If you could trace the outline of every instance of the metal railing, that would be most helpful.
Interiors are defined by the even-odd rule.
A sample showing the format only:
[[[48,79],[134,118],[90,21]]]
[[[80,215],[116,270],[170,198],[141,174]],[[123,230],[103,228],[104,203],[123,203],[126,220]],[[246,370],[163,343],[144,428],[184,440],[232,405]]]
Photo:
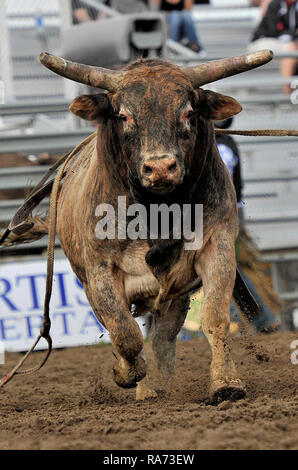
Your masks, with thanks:
[[[9,190],[20,189],[28,187],[34,187],[51,166],[28,166],[26,167],[16,167],[0,168],[0,190]]]
[[[37,102],[25,103],[18,103],[0,104],[0,116],[11,116],[33,114],[39,114],[43,113],[46,114],[53,113],[68,112],[70,103],[66,100],[60,100],[58,101]]]
[[[23,199],[11,199],[13,200],[8,200],[0,201],[0,222],[9,222],[12,217],[23,203]],[[39,205],[35,212],[39,212],[45,214],[48,208],[49,201],[45,198]]]
[[[52,133],[21,135],[0,135],[0,147],[2,153],[6,153],[15,152],[28,154],[33,153],[41,153],[46,151],[52,154],[59,153],[63,154],[74,148],[77,145],[85,138],[92,133],[94,129],[87,128],[87,129],[74,130],[70,132]]]

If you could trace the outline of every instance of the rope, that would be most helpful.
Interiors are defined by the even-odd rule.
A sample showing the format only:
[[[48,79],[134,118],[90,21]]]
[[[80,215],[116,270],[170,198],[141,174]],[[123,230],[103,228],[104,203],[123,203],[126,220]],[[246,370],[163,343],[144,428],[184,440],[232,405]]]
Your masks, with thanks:
[[[271,129],[251,130],[237,130],[221,129],[215,128],[215,133],[218,134],[242,135],[245,136],[298,136],[298,131],[296,130]]]
[[[36,340],[30,349],[26,354],[12,370],[0,380],[0,387],[4,386],[7,383],[17,374],[23,375],[33,373],[42,368],[49,357],[52,350],[52,340],[49,333],[51,324],[49,312],[49,305],[52,293],[53,275],[55,240],[57,216],[57,203],[60,183],[66,167],[73,156],[94,137],[95,133],[93,133],[78,145],[67,157],[55,178],[51,193],[49,215],[49,234],[48,243],[47,266],[46,288],[45,295],[44,304],[43,323],[39,334]],[[33,351],[41,338],[46,339],[48,346],[48,350],[46,355],[42,362],[37,366],[23,371],[18,370]]]

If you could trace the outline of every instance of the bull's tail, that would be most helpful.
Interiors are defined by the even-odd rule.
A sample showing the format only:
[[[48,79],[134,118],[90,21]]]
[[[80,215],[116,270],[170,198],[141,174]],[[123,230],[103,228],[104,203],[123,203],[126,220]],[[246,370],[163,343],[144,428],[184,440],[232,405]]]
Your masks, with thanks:
[[[259,307],[256,301],[246,285],[238,269],[237,268],[236,275],[235,284],[233,294],[234,299],[241,310],[245,315],[250,322],[256,318],[259,314]]]
[[[12,246],[24,243],[29,243],[40,239],[48,233],[48,219],[43,219],[37,216],[33,217],[28,217],[22,225],[22,230],[16,231],[18,230],[11,231],[7,230],[0,234],[0,238],[4,241],[1,243],[0,241],[1,246]]]

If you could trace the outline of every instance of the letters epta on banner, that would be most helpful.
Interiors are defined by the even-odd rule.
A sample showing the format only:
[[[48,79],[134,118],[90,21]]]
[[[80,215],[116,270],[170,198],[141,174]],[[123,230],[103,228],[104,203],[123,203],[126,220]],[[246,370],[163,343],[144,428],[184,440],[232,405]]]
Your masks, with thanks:
[[[42,324],[46,274],[46,260],[25,262],[21,260],[20,262],[0,263],[0,341],[4,346],[6,351],[27,351],[32,345],[39,332]],[[70,267],[69,261],[65,258],[55,259],[52,297],[50,305],[51,333],[54,348],[95,344],[103,341],[110,342],[109,334],[96,318],[88,302],[82,286]],[[46,343],[42,338],[35,349],[46,349]],[[144,335],[144,319],[140,319],[139,325]]]

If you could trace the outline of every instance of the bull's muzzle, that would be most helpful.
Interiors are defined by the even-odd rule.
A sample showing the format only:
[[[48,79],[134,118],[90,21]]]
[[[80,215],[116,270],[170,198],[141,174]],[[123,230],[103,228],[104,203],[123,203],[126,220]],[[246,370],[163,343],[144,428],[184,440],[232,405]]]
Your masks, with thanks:
[[[141,177],[143,186],[155,192],[164,193],[172,191],[176,185],[181,184],[184,174],[184,172],[176,157],[165,155],[161,156],[153,157],[144,161],[141,167]]]

